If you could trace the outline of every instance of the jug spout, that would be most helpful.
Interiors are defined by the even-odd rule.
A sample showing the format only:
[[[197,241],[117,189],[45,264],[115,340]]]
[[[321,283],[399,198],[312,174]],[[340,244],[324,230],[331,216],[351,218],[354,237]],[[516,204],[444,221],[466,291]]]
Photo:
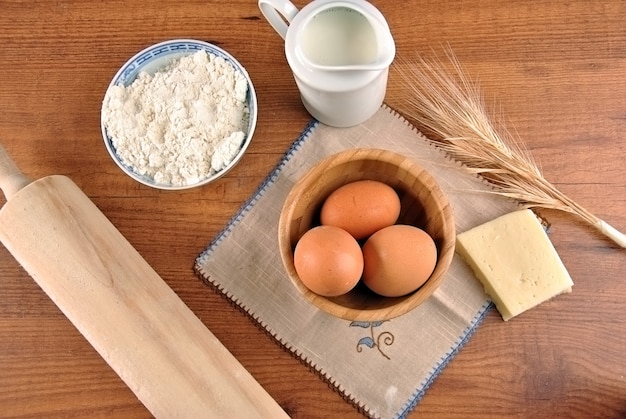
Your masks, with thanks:
[[[375,60],[368,62],[361,62],[338,64],[325,64],[312,61],[305,57],[302,58],[306,66],[313,70],[320,71],[340,72],[343,71],[382,71],[389,67],[393,60],[395,55],[395,47],[392,51],[387,51],[379,56]]]
[[[381,71],[389,67],[392,61],[385,60],[381,60],[370,63],[355,64],[337,65],[327,65],[319,64],[312,62],[307,62],[307,64],[312,70],[323,71],[335,72],[350,71]]]
[[[389,67],[395,56],[395,44],[389,28],[386,22],[378,12],[375,16],[364,8],[362,3],[350,2],[334,2],[320,9],[303,23],[296,44],[296,54],[303,64],[310,69],[316,71],[380,71]]]

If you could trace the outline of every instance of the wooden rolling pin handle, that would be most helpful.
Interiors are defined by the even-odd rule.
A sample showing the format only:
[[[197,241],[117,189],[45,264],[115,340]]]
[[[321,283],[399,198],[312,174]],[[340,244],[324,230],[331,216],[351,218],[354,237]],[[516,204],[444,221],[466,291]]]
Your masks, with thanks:
[[[8,200],[20,190],[30,183],[30,180],[22,174],[4,148],[0,143],[0,186],[7,200]]]

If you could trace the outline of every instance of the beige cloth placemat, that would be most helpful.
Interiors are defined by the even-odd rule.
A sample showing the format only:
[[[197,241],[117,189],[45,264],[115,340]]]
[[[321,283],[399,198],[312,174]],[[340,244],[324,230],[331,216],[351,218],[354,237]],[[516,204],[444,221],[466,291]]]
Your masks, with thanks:
[[[324,157],[349,148],[383,148],[409,156],[433,175],[447,194],[455,215],[457,232],[461,232],[515,209],[514,203],[494,195],[475,192],[489,188],[484,183],[462,171],[428,140],[392,110],[384,106],[375,116],[359,126],[341,129],[329,127],[313,121],[295,142],[276,168],[228,225],[196,260],[196,271],[205,282],[216,287],[246,312],[281,344],[311,367],[347,399],[369,416],[382,418],[403,417],[417,405],[430,384],[467,340],[492,305],[467,266],[456,255],[444,282],[431,298],[410,313],[389,321],[368,323],[347,321],[333,317],[317,309],[300,296],[284,272],[277,245],[277,226],[281,207],[291,187],[307,170]]]

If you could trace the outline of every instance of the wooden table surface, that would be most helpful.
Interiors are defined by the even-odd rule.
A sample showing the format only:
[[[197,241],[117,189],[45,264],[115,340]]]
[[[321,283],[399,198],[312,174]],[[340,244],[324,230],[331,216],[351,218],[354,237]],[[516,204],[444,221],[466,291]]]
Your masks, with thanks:
[[[308,122],[284,56],[283,42],[262,17],[255,1],[69,0],[0,0],[0,141],[30,178],[64,173],[75,181],[193,311],[292,417],[359,417],[359,412],[283,349],[224,298],[202,284],[193,271],[194,260],[257,187]],[[553,1],[429,0],[396,2],[380,0],[374,2],[387,18],[397,44],[398,54],[406,58],[439,50],[449,44],[472,77],[479,78],[487,101],[494,104],[541,166],[546,177],[574,199],[622,231],[626,230],[626,3],[621,1]],[[506,323],[493,310],[472,338],[436,380],[410,416],[415,418],[518,417],[626,417],[626,253],[573,217],[549,211],[541,211],[552,225],[551,238],[575,282],[574,291]],[[159,191],[140,185],[122,173],[108,156],[100,134],[100,106],[106,87],[119,67],[131,56],[152,43],[175,38],[199,38],[227,49],[247,68],[255,84],[259,103],[258,127],[244,160],[222,180],[201,188],[180,192]],[[0,417],[150,417],[147,410],[4,248],[0,246]],[[391,78],[389,103],[393,105],[396,80]]]

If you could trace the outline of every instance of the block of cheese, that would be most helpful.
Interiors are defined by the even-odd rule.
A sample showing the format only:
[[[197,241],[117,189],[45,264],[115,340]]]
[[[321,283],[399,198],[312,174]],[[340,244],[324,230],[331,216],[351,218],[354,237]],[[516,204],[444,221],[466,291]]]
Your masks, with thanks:
[[[484,287],[485,291],[491,298],[502,317],[506,321],[562,293],[571,292],[573,282],[539,220],[531,210],[519,210],[502,216],[458,235],[456,251],[471,268]]]

